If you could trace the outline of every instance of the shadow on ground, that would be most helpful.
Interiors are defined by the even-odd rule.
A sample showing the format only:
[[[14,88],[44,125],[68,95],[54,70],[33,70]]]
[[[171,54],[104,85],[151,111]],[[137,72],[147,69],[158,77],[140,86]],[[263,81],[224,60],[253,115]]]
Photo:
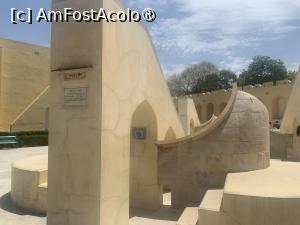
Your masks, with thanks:
[[[41,217],[46,217],[46,215],[44,214],[40,214],[32,212],[28,210],[22,209],[13,204],[10,197],[10,193],[8,193],[0,197],[0,208],[3,210],[13,214],[22,215],[27,215]]]
[[[179,218],[183,210],[177,209],[170,206],[163,205],[160,209],[154,211],[150,210],[142,209],[131,208],[130,211],[130,218],[137,217],[141,217],[146,218],[159,220],[178,221]]]
[[[179,218],[183,211],[184,210],[174,208],[165,205],[160,208],[161,209],[155,210],[140,209],[132,208],[130,210],[130,218],[136,217],[140,217],[159,220],[174,221],[178,221]],[[22,216],[27,215],[41,217],[46,217],[46,215],[44,214],[39,214],[25,209],[21,209],[21,208],[13,204],[10,197],[10,193],[8,193],[0,197],[0,209],[1,209],[10,213],[20,215]]]

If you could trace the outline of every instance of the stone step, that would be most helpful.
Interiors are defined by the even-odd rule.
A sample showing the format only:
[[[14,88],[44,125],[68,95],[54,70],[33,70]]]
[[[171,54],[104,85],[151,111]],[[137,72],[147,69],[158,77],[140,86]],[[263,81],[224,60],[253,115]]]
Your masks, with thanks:
[[[224,220],[223,216],[224,216],[222,212],[221,213],[223,194],[223,190],[219,189],[221,190],[208,190],[205,195],[200,205],[198,213],[198,225],[209,225],[207,224],[216,225],[223,225],[222,221]]]
[[[205,196],[202,201],[200,205],[199,210],[207,210],[220,211],[222,203],[223,193],[223,189],[220,189],[216,190],[208,190],[205,195]]]
[[[187,207],[182,214],[178,221],[176,225],[197,225],[198,219],[198,207]]]

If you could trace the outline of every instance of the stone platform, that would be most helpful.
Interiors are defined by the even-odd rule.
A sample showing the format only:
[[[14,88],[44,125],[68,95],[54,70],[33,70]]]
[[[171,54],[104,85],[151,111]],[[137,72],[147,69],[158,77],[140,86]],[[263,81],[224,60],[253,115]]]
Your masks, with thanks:
[[[26,210],[17,206],[11,202],[11,194],[9,193],[11,189],[11,174],[12,164],[15,162],[21,162],[29,158],[34,159],[40,158],[43,162],[42,155],[47,154],[48,147],[36,147],[32,148],[25,148],[5,150],[0,150],[0,225],[46,225],[46,218],[44,214],[36,214],[31,211],[33,210]],[[168,193],[164,195],[164,202],[165,206],[156,211],[144,210],[133,210],[130,217],[129,225],[176,225],[176,222],[179,218],[182,212],[181,210],[172,209],[170,206],[170,194]],[[15,166],[23,168],[22,164],[27,167],[31,164],[16,163]],[[36,170],[38,164],[32,165],[32,170]]]
[[[267,169],[249,172],[237,173],[228,174],[226,181],[224,191],[216,190],[208,191],[199,208],[199,225],[257,225],[298,225],[300,220],[299,207],[300,209],[300,164],[287,162],[276,161],[272,161],[271,166]]]

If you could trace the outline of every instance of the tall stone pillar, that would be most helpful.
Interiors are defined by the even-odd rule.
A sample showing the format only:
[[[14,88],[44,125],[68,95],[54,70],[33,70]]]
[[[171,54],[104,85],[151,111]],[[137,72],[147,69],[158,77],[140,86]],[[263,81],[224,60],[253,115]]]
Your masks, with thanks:
[[[107,180],[103,181],[102,176],[105,172],[102,167],[103,156],[102,139],[102,43],[102,23],[86,22],[77,23],[71,20],[67,22],[52,22],[51,65],[50,124],[49,165],[48,208],[47,225],[128,225],[128,219],[128,190],[124,190],[125,201],[107,197],[113,195],[114,186],[111,182],[111,190],[103,194],[101,186],[110,186]],[[102,0],[53,0],[53,10],[63,11],[65,7],[80,11],[93,9],[98,10],[102,7]],[[109,171],[111,177],[115,176],[114,171]],[[102,213],[103,209],[107,210]]]
[[[157,173],[157,152],[155,141],[164,138],[169,128],[176,132],[176,137],[182,137],[184,133],[172,100],[150,37],[146,28],[142,23],[126,22],[71,22],[65,23],[52,23],[52,50],[50,105],[50,123],[48,205],[48,225],[129,225],[130,168],[135,172],[134,177],[138,188],[133,189],[131,196],[140,208],[156,208],[162,205],[162,192]],[[107,11],[126,12],[127,8],[118,0],[53,0],[53,9],[62,11],[66,8],[82,11],[98,10],[103,7]],[[143,140],[131,135],[133,127],[149,130]],[[130,147],[143,159],[137,164],[133,164],[138,161],[130,161]],[[133,116],[144,103],[148,106],[141,113],[143,119]]]

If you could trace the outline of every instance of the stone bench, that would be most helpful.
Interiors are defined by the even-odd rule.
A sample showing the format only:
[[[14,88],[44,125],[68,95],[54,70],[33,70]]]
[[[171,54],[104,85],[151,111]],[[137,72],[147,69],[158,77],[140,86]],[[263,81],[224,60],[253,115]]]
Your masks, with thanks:
[[[17,161],[12,164],[12,170],[11,193],[11,199],[14,204],[29,211],[37,213],[46,213],[47,203],[47,191],[48,169],[48,158],[46,154],[41,156],[37,156]]]

